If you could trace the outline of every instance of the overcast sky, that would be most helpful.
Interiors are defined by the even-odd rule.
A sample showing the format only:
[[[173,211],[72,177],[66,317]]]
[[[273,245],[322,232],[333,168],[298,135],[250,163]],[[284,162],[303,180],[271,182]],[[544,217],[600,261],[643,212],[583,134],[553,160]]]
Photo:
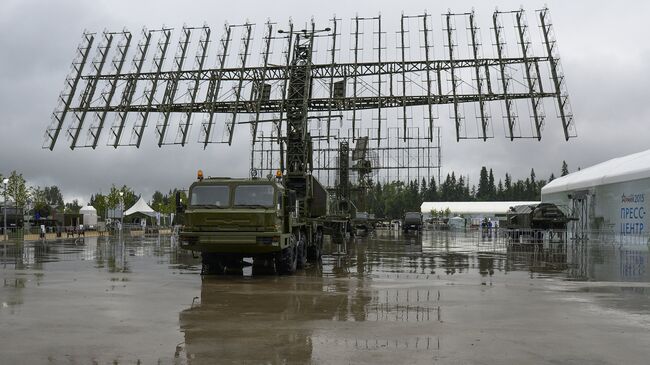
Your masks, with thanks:
[[[225,20],[235,23],[246,19],[261,24],[268,18],[284,23],[291,16],[295,22],[307,21],[312,16],[324,22],[334,14],[345,19],[355,15],[372,16],[380,12],[386,18],[398,19],[401,13],[420,13],[424,10],[436,15],[450,11],[464,12],[474,8],[480,17],[489,19],[495,7],[503,10],[518,9],[522,1],[347,1],[335,0],[315,2],[311,1],[136,1],[130,0],[58,1],[2,0],[0,7],[0,173],[7,174],[14,169],[22,173],[31,185],[59,185],[66,199],[78,198],[86,202],[92,192],[108,191],[112,183],[129,185],[149,199],[153,191],[188,186],[199,167],[211,175],[244,176],[248,173],[248,147],[244,141],[231,147],[214,145],[205,150],[195,143],[185,148],[171,146],[160,149],[150,141],[140,150],[102,147],[95,150],[83,149],[72,151],[61,142],[53,152],[41,149],[44,133],[83,31],[119,30],[126,27],[139,38],[141,26],[156,28],[163,24],[178,28],[185,24],[200,25],[206,22],[219,34]],[[541,179],[558,173],[562,160],[566,160],[571,170],[592,165],[611,158],[647,149],[650,133],[647,124],[650,119],[650,42],[646,41],[650,31],[647,20],[650,9],[649,1],[527,1],[524,8],[530,13],[546,4],[550,7],[577,126],[578,138],[565,143],[558,120],[551,117],[541,142],[527,140],[511,142],[502,137],[502,129],[495,129],[496,138],[488,141],[455,141],[452,124],[443,125],[443,174],[454,170],[477,180],[480,167],[484,165],[494,168],[498,180],[508,170],[518,179],[527,176],[533,167]]]

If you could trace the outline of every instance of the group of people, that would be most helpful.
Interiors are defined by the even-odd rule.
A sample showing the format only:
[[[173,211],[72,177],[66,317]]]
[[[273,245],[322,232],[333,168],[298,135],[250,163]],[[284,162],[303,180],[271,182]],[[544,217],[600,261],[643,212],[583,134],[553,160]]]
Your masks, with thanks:
[[[85,236],[85,230],[83,224],[78,226],[73,226],[65,227],[66,237],[73,237],[77,234],[77,237]],[[47,231],[47,227],[41,223],[39,233],[39,238],[44,239],[46,238]],[[62,226],[58,225],[56,227],[56,236],[60,238],[62,235]]]

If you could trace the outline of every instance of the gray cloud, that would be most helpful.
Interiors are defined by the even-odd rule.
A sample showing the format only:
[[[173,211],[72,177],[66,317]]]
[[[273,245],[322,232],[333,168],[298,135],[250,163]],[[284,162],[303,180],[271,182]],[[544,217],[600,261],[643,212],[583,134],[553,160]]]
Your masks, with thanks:
[[[380,12],[386,18],[398,18],[400,13],[419,13],[425,9],[434,14],[445,13],[447,8],[431,8],[436,4],[425,1],[413,1],[408,3],[367,1],[353,2],[336,0],[328,2],[268,1],[231,2],[226,8],[222,2],[198,1],[182,4],[170,1],[67,1],[38,1],[4,0],[0,9],[0,174],[18,170],[34,185],[58,184],[68,199],[75,197],[85,200],[95,191],[107,191],[112,183],[132,186],[148,198],[154,191],[187,186],[199,168],[213,175],[245,176],[248,171],[248,141],[243,127],[235,146],[210,146],[205,151],[197,143],[185,148],[173,146],[160,149],[154,146],[152,135],[140,150],[127,148],[115,150],[104,146],[94,150],[69,150],[63,142],[52,152],[41,149],[42,137],[83,30],[121,29],[126,27],[136,33],[142,26],[157,27],[164,24],[176,27],[206,22],[217,32],[224,21],[239,22],[245,19],[260,23],[269,18],[283,23],[290,16],[299,24],[313,16],[324,22],[334,13],[345,19],[356,15],[374,15]],[[650,5],[643,1],[626,2],[625,7],[611,2],[575,1],[549,1],[577,124],[579,138],[564,143],[557,119],[550,117],[542,142],[524,140],[509,143],[504,137],[498,112],[493,120],[496,138],[487,142],[475,141],[455,142],[452,123],[443,117],[443,172],[456,171],[475,180],[482,165],[493,167],[498,178],[508,171],[516,177],[526,177],[534,167],[539,177],[545,178],[552,172],[558,173],[563,158],[574,169],[591,165],[610,158],[647,149],[647,129],[643,124],[650,116],[650,105],[645,101],[650,87],[650,46],[646,40],[645,18]],[[452,11],[468,11],[473,5],[482,17],[489,17],[496,4],[502,9],[518,9],[520,1],[496,1],[487,5],[483,2],[454,1]],[[525,5],[529,12],[544,5],[540,3]],[[489,30],[483,29],[484,39],[487,46]],[[554,111],[547,107],[547,114],[554,115]]]

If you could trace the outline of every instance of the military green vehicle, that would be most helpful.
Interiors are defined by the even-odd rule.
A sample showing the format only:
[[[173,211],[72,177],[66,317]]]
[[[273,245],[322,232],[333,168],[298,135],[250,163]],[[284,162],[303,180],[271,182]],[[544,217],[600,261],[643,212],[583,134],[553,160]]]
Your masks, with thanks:
[[[549,231],[553,234],[559,234],[566,231],[568,223],[572,218],[566,215],[557,205],[550,203],[541,203],[534,205],[520,205],[511,207],[506,215],[506,220],[500,225],[504,228],[506,228],[508,236],[517,241],[521,238],[528,240],[541,241],[545,231]]]
[[[253,265],[273,266],[276,272],[283,274],[290,274],[305,266],[308,259],[317,261],[320,257],[323,240],[323,228],[316,216],[325,214],[327,208],[325,191],[316,181],[313,195],[310,197],[312,215],[307,217],[299,214],[296,202],[296,193],[284,187],[279,178],[255,179],[236,179],[221,177],[211,177],[203,179],[201,172],[198,179],[190,186],[187,206],[183,208],[184,224],[178,235],[181,248],[202,253],[203,273],[220,274],[232,269],[242,268],[244,257],[253,257]]]
[[[418,232],[422,230],[422,216],[421,212],[406,212],[403,220],[402,231],[407,234],[409,231],[414,231]]]

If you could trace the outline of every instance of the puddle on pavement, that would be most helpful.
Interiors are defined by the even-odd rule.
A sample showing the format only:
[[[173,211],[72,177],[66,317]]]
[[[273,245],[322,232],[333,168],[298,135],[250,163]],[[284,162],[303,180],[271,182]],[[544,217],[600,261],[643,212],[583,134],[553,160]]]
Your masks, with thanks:
[[[12,359],[24,359],[21,351],[28,352],[31,336],[43,323],[68,333],[49,346],[39,346],[27,359],[35,360],[71,358],[121,362],[146,361],[203,363],[248,361],[252,363],[373,362],[381,354],[383,362],[402,362],[406,353],[414,363],[446,358],[443,349],[479,344],[480,339],[448,334],[444,328],[489,320],[462,308],[492,303],[503,307],[487,307],[497,315],[507,316],[508,311],[523,310],[514,303],[536,308],[549,303],[547,281],[570,286],[552,295],[574,294],[586,295],[606,308],[642,315],[650,314],[650,277],[647,244],[624,245],[594,242],[546,245],[542,247],[510,246],[491,233],[427,232],[406,236],[390,231],[378,231],[365,238],[357,238],[342,246],[326,245],[322,261],[290,276],[269,275],[248,265],[235,275],[200,276],[200,259],[179,249],[175,239],[165,236],[129,238],[123,241],[112,238],[91,238],[27,243],[0,251],[2,281],[0,328],[18,324],[20,336],[0,347]],[[78,314],[93,317],[92,324],[100,326],[118,325],[103,335],[102,345],[86,338],[86,331],[79,329],[74,307],[83,306]],[[64,297],[59,319],[48,318],[48,307],[44,301],[54,290]],[[75,339],[90,343],[85,351],[76,352]],[[149,333],[149,341],[141,338]]]

